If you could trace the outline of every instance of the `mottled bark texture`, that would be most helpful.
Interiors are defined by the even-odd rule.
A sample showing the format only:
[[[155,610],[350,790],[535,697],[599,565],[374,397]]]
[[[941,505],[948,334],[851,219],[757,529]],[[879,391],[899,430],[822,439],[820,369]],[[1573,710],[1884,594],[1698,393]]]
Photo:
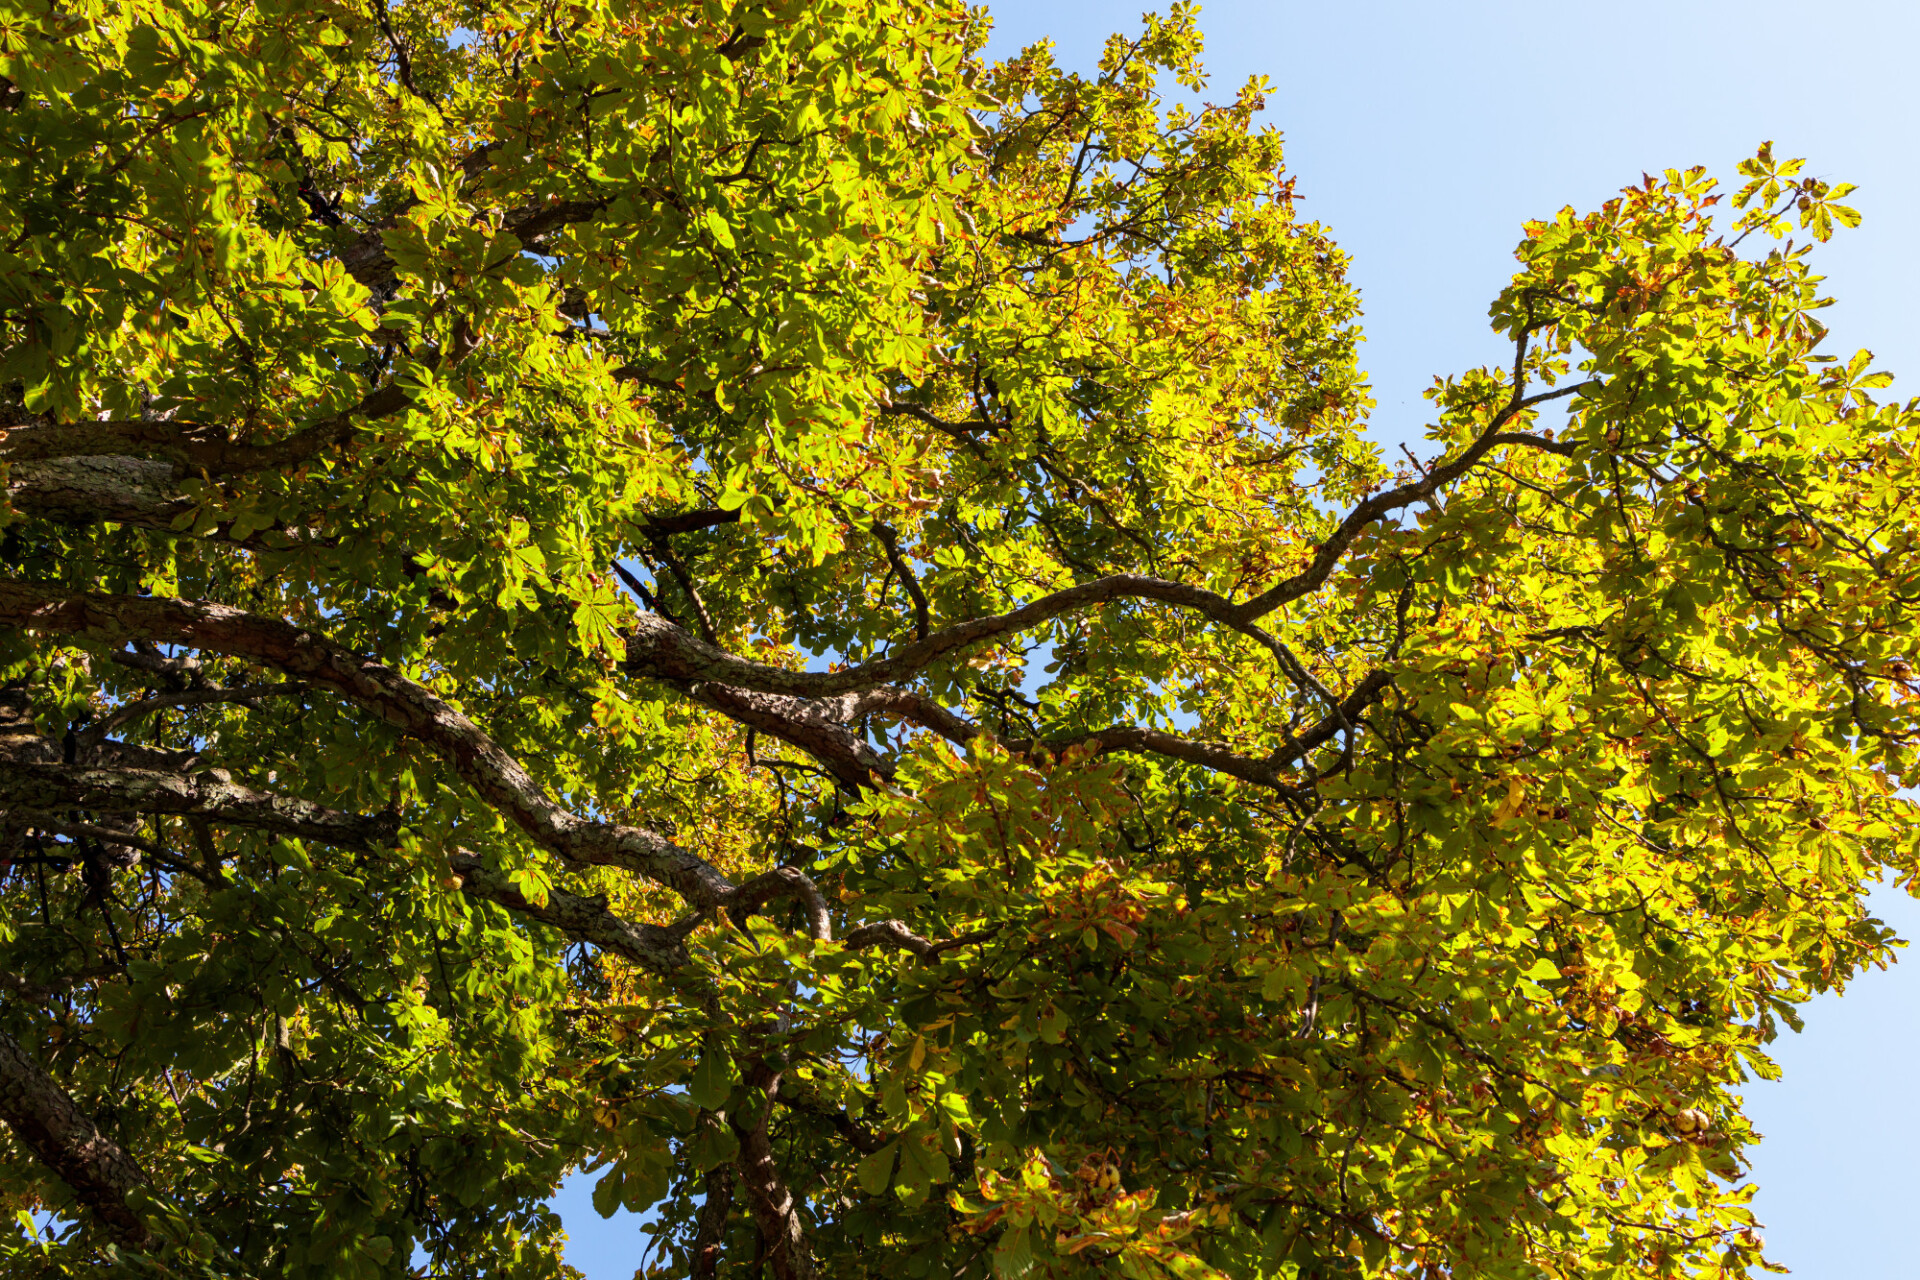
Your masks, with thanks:
[[[118,1144],[107,1138],[49,1074],[11,1037],[0,1031],[0,1117],[12,1131],[16,1140],[60,1178],[117,1242],[140,1249],[150,1243],[151,1235],[127,1201],[128,1192],[147,1181],[142,1169]]]

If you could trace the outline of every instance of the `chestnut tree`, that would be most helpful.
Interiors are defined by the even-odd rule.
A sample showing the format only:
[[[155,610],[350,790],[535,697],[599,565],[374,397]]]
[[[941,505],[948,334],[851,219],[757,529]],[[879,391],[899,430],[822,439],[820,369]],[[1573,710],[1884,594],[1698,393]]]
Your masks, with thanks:
[[[1763,147],[1728,200],[1699,169],[1645,178],[1597,210],[1530,222],[1489,316],[1504,359],[1435,382],[1425,448],[1391,460],[1372,438],[1354,292],[1328,230],[1300,216],[1257,82],[1203,107],[1194,14],[1178,4],[1075,76],[1040,47],[988,64],[984,13],[939,0],[5,0],[0,25],[0,1194],[6,1276],[564,1276],[552,1192],[575,1170],[596,1171],[595,1206],[646,1212],[632,1259],[643,1277],[1735,1278],[1765,1264],[1743,1179],[1750,1130],[1736,1094],[1801,1003],[1891,954],[1866,889],[1911,874],[1920,410],[1880,402],[1869,356],[1825,356],[1810,246],[1857,219],[1844,195]]]

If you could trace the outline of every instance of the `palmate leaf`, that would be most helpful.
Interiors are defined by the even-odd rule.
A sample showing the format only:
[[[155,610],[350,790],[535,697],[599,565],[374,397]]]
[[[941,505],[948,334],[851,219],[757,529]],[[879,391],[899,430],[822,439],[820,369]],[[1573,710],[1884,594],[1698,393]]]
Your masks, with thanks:
[[[1852,226],[1849,192],[1762,148],[1724,224],[1703,172],[1647,175],[1598,210],[1529,224],[1490,315],[1511,357],[1435,382],[1428,459],[1395,474],[1368,439],[1354,293],[1326,230],[1297,220],[1277,134],[1256,127],[1260,86],[1188,115],[1159,96],[1199,74],[1193,11],[1153,16],[1088,78],[1060,72],[1045,47],[987,66],[979,14],[910,0],[569,6],[261,3],[244,8],[117,4],[0,21],[0,1073],[5,1268],[188,1276],[562,1275],[559,1223],[543,1205],[570,1171],[599,1169],[594,1208],[648,1213],[650,1274],[816,1276],[1739,1277],[1760,1268],[1739,1089],[1805,1001],[1891,954],[1864,890],[1920,871],[1912,813],[1920,420],[1866,356],[1826,358],[1812,258],[1775,238]]]

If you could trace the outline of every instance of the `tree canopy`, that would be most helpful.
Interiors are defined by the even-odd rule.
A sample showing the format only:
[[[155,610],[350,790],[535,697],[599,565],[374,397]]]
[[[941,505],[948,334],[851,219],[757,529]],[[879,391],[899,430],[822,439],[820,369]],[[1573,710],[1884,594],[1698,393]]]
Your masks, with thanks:
[[[0,25],[0,1195],[5,1275],[561,1277],[555,1186],[592,1169],[595,1206],[648,1212],[633,1258],[644,1277],[1738,1278],[1761,1266],[1738,1090],[1803,1001],[1891,955],[1865,890],[1916,871],[1913,769],[1920,405],[1878,404],[1870,356],[1826,356],[1810,244],[1857,220],[1845,193],[1761,148],[1729,202],[1700,169],[1644,178],[1597,210],[1530,222],[1489,316],[1502,361],[1435,381],[1425,457],[1388,458],[1371,437],[1355,292],[1328,230],[1302,217],[1256,82],[1203,107],[1194,12],[1182,5],[1109,42],[1096,75],[1062,72],[1044,45],[989,65],[985,14],[936,0],[5,0]]]

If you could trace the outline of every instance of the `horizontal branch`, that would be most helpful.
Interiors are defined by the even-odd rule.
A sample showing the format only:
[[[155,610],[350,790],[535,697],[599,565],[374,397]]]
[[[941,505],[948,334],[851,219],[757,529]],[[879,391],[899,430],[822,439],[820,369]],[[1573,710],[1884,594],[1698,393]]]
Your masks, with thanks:
[[[996,927],[988,927],[937,942],[915,934],[902,920],[891,919],[862,925],[848,931],[841,941],[847,949],[861,949],[872,946],[908,951],[923,961],[931,961],[947,951],[988,940],[999,931]]]
[[[557,929],[574,939],[600,947],[654,973],[667,976],[680,972],[690,963],[683,929],[631,922],[608,911],[604,899],[584,897],[550,889],[543,905],[527,898],[504,873],[488,869],[480,859],[462,852],[448,858],[453,870],[461,878],[460,890],[473,898],[490,901],[537,922]]]
[[[956,438],[966,438],[968,434],[976,431],[990,433],[1007,430],[1010,424],[982,419],[975,419],[956,422],[940,418],[922,406],[907,403],[896,402],[878,406],[880,412],[889,416],[903,416],[910,417]]]
[[[740,510],[705,509],[677,513],[645,516],[641,525],[647,533],[662,535],[672,535],[738,523],[741,518]]]
[[[185,773],[135,768],[51,763],[32,758],[12,740],[0,738],[0,807],[15,817],[64,814],[75,809],[103,813],[127,813],[199,816],[226,825],[257,829],[351,849],[372,849],[391,843],[400,823],[392,814],[364,815],[326,807],[296,798],[258,791],[231,781],[224,771]]]
[[[1493,446],[1508,445],[1518,445],[1556,454],[1568,458],[1575,456],[1576,447],[1572,442],[1563,440],[1557,441],[1525,433],[1511,433],[1503,432],[1495,435],[1490,439]]]
[[[375,421],[400,413],[414,403],[404,388],[394,382],[369,393],[354,408],[322,418],[279,440],[258,444],[228,441],[225,428],[212,424],[156,419],[88,421],[62,424],[33,419],[0,424],[0,461],[29,462],[63,458],[147,457],[169,460],[180,468],[175,477],[201,471],[218,477],[294,467],[349,439],[362,421]]]
[[[983,730],[923,695],[884,682],[912,674],[941,654],[1031,626],[1087,604],[1126,598],[1154,600],[1190,606],[1217,617],[1233,608],[1219,595],[1160,579],[1118,575],[1054,593],[1010,613],[959,624],[902,647],[888,658],[832,673],[798,672],[732,655],[657,615],[641,615],[628,639],[628,673],[664,679],[732,718],[811,752],[843,783],[855,789],[866,786],[868,773],[891,774],[860,740],[836,728],[866,714],[891,713],[963,745]],[[1118,726],[1068,739],[1004,744],[1016,751],[1043,745],[1053,752],[1095,741],[1101,751],[1144,750],[1207,767],[1258,785],[1285,789],[1282,770],[1328,742],[1375,700],[1393,678],[1385,671],[1373,671],[1341,702],[1322,689],[1332,713],[1267,758],[1244,756],[1227,747],[1139,726]],[[1234,621],[1235,630],[1257,633],[1259,629]]]
[[[1089,733],[1046,740],[1039,744],[1055,755],[1076,747],[1090,747],[1096,755],[1118,751],[1143,751],[1202,766],[1254,784],[1282,790],[1291,789],[1282,770],[1329,743],[1379,699],[1394,678],[1388,671],[1376,670],[1368,673],[1338,705],[1338,711],[1329,714],[1267,757],[1245,755],[1223,744],[1198,741],[1165,731],[1128,725],[1117,725]],[[1022,752],[1034,749],[1031,740],[1005,743],[1009,750]]]
[[[111,733],[136,719],[158,710],[175,707],[224,703],[242,703],[251,705],[260,698],[298,693],[305,687],[296,681],[275,685],[226,688],[211,687],[188,690],[145,698],[121,706],[91,726],[80,736],[78,744],[83,752],[98,745]]]
[[[353,850],[377,851],[391,847],[400,825],[392,814],[360,815],[244,788],[212,773],[180,774],[53,764],[14,758],[0,738],[0,811],[56,831],[114,841],[129,839],[122,833],[66,820],[70,810],[191,816],[228,826],[259,829]],[[604,902],[554,890],[542,906],[525,897],[505,874],[490,870],[477,858],[463,852],[449,858],[468,895],[495,902],[529,918],[616,953],[656,973],[672,974],[688,964],[684,930],[628,922],[606,910]],[[779,894],[763,891],[754,894],[755,906]]]
[[[171,461],[118,455],[64,457],[13,464],[6,481],[6,501],[21,514],[58,523],[87,524],[98,521],[170,531],[175,521],[192,510],[195,502],[176,490],[181,468]],[[5,441],[0,439],[0,454],[4,453]]]

